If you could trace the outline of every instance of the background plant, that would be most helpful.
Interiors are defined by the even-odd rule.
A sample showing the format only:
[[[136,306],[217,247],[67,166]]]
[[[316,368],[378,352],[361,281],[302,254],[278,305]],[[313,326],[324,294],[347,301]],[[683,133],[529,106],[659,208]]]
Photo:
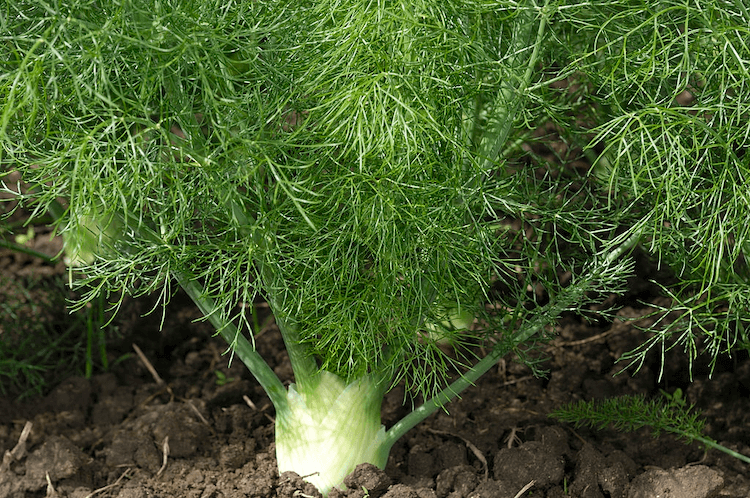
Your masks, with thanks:
[[[685,319],[660,328],[627,358],[638,362],[651,347],[685,346],[692,359],[704,346],[713,356],[747,344],[746,214],[747,141],[748,11],[741,2],[715,0],[704,5],[668,1],[548,2],[478,1],[369,3],[364,1],[282,2],[28,0],[0,3],[0,75],[2,161],[15,165],[37,189],[23,199],[39,214],[51,209],[60,215],[56,227],[65,234],[87,234],[93,252],[83,270],[84,302],[103,292],[118,298],[122,289],[135,295],[157,292],[167,301],[176,282],[188,293],[262,384],[277,409],[277,447],[302,415],[293,406],[348,392],[359,393],[375,449],[366,457],[380,464],[395,439],[466,387],[511,349],[536,368],[527,350],[547,338],[561,312],[592,314],[590,304],[623,291],[634,266],[628,254],[637,243],[674,271],[681,284],[668,290]],[[252,324],[243,310],[260,295],[270,304],[289,351],[297,386],[288,393],[251,346]],[[379,402],[384,391],[399,380],[426,402],[386,432],[379,432]],[[543,124],[595,163],[591,172],[571,167],[568,156],[545,162],[528,147]],[[469,330],[451,314],[476,317]],[[464,375],[446,388],[448,375],[457,369]],[[336,481],[318,483],[324,491]]]
[[[748,233],[747,218],[750,208],[748,193],[750,120],[748,21],[750,14],[745,2],[702,2],[692,5],[681,2],[616,2],[560,12],[566,29],[564,46],[573,46],[574,69],[589,83],[592,119],[599,123],[592,143],[600,152],[594,172],[609,191],[609,203],[629,220],[628,233],[639,233],[644,246],[661,265],[671,268],[680,281],[663,292],[674,301],[669,310],[660,310],[663,317],[670,311],[679,313],[679,319],[658,322],[641,347],[625,356],[631,365],[640,365],[649,349],[662,350],[681,347],[692,361],[702,350],[708,353],[712,366],[721,354],[748,347]],[[593,46],[579,47],[576,43],[585,32],[594,40]]]
[[[578,426],[587,425],[601,430],[611,425],[619,431],[632,432],[645,427],[651,428],[653,436],[657,437],[664,432],[671,433],[685,440],[686,444],[697,441],[709,448],[713,448],[726,453],[746,463],[750,463],[750,457],[740,454],[704,435],[703,431],[705,423],[693,406],[687,406],[679,388],[673,395],[664,394],[666,399],[647,400],[642,396],[625,396],[601,400],[581,401],[560,407],[549,415],[562,421],[574,423]]]
[[[49,227],[50,219],[29,220],[24,218],[22,213],[16,213],[15,218],[0,223],[0,257],[3,261],[3,271],[0,277],[0,394],[20,399],[45,393],[54,386],[56,381],[74,375],[90,376],[97,371],[108,370],[106,345],[116,328],[105,317],[106,304],[102,298],[96,298],[79,313],[69,314],[65,309],[76,294],[67,287],[67,278],[54,272],[52,258],[38,249],[50,251],[44,240],[39,244],[39,239],[50,239]]]

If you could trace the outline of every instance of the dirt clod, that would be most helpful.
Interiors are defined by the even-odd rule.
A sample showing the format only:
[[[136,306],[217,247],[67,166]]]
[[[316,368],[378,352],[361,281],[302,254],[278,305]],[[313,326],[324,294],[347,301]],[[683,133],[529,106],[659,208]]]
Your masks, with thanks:
[[[344,483],[348,489],[364,489],[370,497],[376,498],[382,494],[391,485],[391,480],[384,471],[369,463],[364,463],[358,465],[353,472],[345,478]]]
[[[425,498],[419,494],[412,488],[406,485],[402,484],[398,484],[391,487],[387,493],[382,498]]]
[[[715,497],[724,484],[723,478],[714,470],[702,465],[698,465],[669,470],[657,469],[651,469],[635,478],[632,482],[628,494],[628,498],[710,498]]]
[[[284,473],[279,477],[278,486],[276,492],[278,498],[321,498],[322,496],[314,486],[308,482],[304,481],[298,474],[289,471]]]
[[[436,482],[436,495],[440,498],[450,497],[451,498],[466,498],[476,487],[479,480],[474,469],[468,466],[458,466],[443,470],[438,476]]]
[[[554,446],[545,444],[539,441],[529,441],[518,447],[506,448],[501,449],[495,457],[494,475],[496,479],[506,482],[512,487],[520,488],[533,480],[539,488],[544,488],[561,480],[564,473],[564,461],[562,455],[554,452]]]

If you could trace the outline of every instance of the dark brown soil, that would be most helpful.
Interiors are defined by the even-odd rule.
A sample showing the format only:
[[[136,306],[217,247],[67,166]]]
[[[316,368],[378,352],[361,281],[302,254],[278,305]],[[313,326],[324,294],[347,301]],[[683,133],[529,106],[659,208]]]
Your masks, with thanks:
[[[694,383],[688,383],[687,364],[679,351],[669,356],[664,377],[658,382],[658,357],[636,375],[621,373],[616,358],[642,341],[643,335],[629,319],[647,311],[630,300],[613,323],[588,324],[572,316],[561,320],[558,338],[545,347],[547,378],[535,378],[527,367],[507,357],[459,400],[425,421],[395,445],[384,472],[364,465],[347,479],[347,491],[332,491],[331,497],[450,498],[580,497],[585,498],[671,498],[750,497],[750,467],[735,458],[663,435],[656,439],[646,430],[624,435],[613,430],[578,429],[550,418],[548,413],[563,403],[629,394],[655,395],[681,387],[707,420],[706,434],[733,449],[750,456],[750,363],[746,356],[723,359],[710,381],[701,365],[696,365]],[[0,498],[44,497],[259,497],[311,497],[317,492],[294,475],[277,476],[273,440],[273,406],[239,361],[229,366],[224,345],[199,318],[197,310],[178,293],[166,311],[163,329],[159,331],[160,314],[142,318],[149,305],[146,301],[130,302],[118,319],[119,334],[108,343],[111,370],[89,377],[60,378],[47,396],[16,402],[11,394],[0,400],[0,451],[5,455],[0,470]],[[272,322],[256,338],[258,348],[284,381],[290,381],[291,371]],[[61,270],[3,253],[3,275],[20,286],[20,273],[34,266],[52,277]],[[396,389],[387,395],[383,408],[386,427],[404,415],[403,393]],[[24,332],[5,330],[0,338],[3,342]],[[642,281],[633,281],[640,298],[647,287]],[[143,350],[147,363],[134,354],[133,343]],[[160,381],[146,368],[152,364]]]

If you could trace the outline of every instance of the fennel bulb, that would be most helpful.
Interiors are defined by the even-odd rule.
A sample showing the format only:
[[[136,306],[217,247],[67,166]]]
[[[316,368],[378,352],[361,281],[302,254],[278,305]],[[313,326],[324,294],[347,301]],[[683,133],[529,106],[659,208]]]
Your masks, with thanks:
[[[123,237],[121,225],[112,216],[108,218],[101,216],[101,207],[91,213],[77,217],[77,223],[62,233],[64,253],[64,261],[68,267],[81,267],[92,264],[98,257],[104,257],[107,252],[112,253],[112,245]]]
[[[334,487],[342,483],[345,477],[360,463],[369,462],[381,468],[386,464],[390,447],[386,442],[385,428],[381,423],[380,414],[382,390],[368,377],[358,379],[348,384],[335,374],[323,371],[319,374],[315,384],[311,389],[303,390],[292,384],[287,393],[288,405],[276,413],[276,453],[279,472],[294,471],[316,486],[324,496]]]

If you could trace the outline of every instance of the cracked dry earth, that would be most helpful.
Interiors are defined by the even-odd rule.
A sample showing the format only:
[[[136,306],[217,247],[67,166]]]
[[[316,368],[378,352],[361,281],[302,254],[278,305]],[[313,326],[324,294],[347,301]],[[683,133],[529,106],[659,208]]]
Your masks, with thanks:
[[[671,498],[750,497],[750,467],[722,453],[664,435],[654,438],[646,429],[630,434],[574,427],[547,417],[550,411],[566,402],[638,393],[652,396],[681,387],[707,420],[706,434],[728,447],[750,456],[750,362],[745,354],[723,359],[710,380],[704,367],[696,364],[694,382],[688,383],[687,363],[679,352],[669,354],[665,376],[658,382],[658,357],[635,374],[621,373],[615,358],[642,342],[643,337],[629,317],[642,316],[645,310],[631,303],[649,299],[646,279],[635,282],[615,322],[588,324],[573,316],[561,320],[558,337],[544,348],[546,379],[532,376],[529,369],[508,357],[456,402],[429,418],[396,444],[384,472],[367,465],[359,467],[346,481],[347,489],[330,493],[333,498],[513,498],[517,497],[554,498]],[[151,303],[133,300],[118,319],[119,335],[107,345],[113,368],[88,379],[80,377],[59,379],[47,396],[17,402],[10,396],[0,399],[0,498],[71,497],[309,498],[317,492],[294,474],[276,474],[273,437],[273,407],[239,360],[229,366],[222,342],[213,337],[209,325],[195,321],[199,312],[179,294],[167,308],[163,330],[159,330],[160,316],[143,318]],[[257,347],[282,379],[291,381],[291,369],[271,319],[257,338]],[[388,426],[406,413],[399,388],[388,394],[383,406],[384,422]],[[34,268],[28,256],[16,255],[2,259],[3,275],[13,281],[16,270]],[[134,354],[133,343],[144,355]]]

